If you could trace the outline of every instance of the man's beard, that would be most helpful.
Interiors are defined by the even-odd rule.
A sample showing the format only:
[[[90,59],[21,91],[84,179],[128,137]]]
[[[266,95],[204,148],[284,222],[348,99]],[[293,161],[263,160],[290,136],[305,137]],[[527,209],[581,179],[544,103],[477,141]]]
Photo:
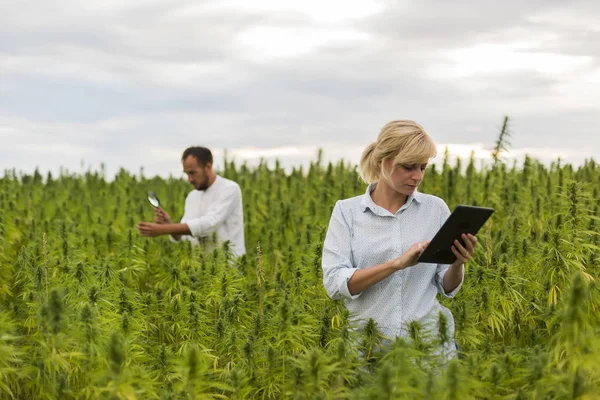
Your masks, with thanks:
[[[196,188],[196,190],[203,191],[207,190],[208,188],[208,179],[205,180],[205,181],[199,184]]]

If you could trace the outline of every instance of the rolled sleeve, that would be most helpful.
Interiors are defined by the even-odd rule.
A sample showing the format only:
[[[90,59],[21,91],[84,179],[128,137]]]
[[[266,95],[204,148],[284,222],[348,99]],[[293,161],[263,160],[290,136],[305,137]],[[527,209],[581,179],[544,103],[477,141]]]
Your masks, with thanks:
[[[458,292],[462,285],[464,280],[465,271],[464,264],[462,267],[462,274],[461,279],[459,283],[455,289],[448,293],[446,293],[443,286],[443,282],[444,276],[451,265],[443,264],[438,264],[437,271],[435,277],[435,283],[438,291],[443,297],[450,298],[454,298]]]
[[[215,225],[205,217],[200,217],[202,218],[197,218],[190,220],[186,222],[192,236],[197,237],[207,236],[209,233],[208,227]]]
[[[351,229],[344,216],[339,202],[337,202],[333,210],[323,247],[322,267],[323,271],[323,283],[329,297],[333,299],[357,299],[361,294],[352,295],[349,291],[348,286],[348,282],[356,270],[352,263],[351,240]]]
[[[179,243],[185,241],[190,241],[194,239],[189,235],[180,235],[179,239],[176,239],[173,235],[169,235],[169,238],[171,242],[175,243]],[[182,221],[181,223],[183,223]]]

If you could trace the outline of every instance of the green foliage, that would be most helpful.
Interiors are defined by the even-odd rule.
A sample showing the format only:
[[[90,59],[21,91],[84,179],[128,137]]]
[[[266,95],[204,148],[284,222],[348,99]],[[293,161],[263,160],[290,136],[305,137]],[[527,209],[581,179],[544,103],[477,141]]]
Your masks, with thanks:
[[[441,343],[450,343],[447,318],[440,314],[438,331],[425,337],[418,323],[410,323],[407,340],[384,338],[372,322],[358,331],[342,303],[328,299],[322,286],[320,259],[329,217],[336,200],[365,192],[354,167],[342,162],[323,166],[322,155],[308,167],[285,172],[278,163],[272,168],[263,162],[253,169],[228,160],[221,174],[240,183],[243,193],[247,255],[234,261],[226,245],[215,249],[208,238],[202,247],[170,242],[167,238],[143,239],[133,228],[138,220],[151,220],[153,209],[145,200],[147,190],[155,191],[174,219],[180,216],[189,185],[177,179],[137,176],[123,170],[109,183],[101,171],[43,177],[4,172],[0,185],[0,399],[39,399],[247,399],[414,399],[515,398],[530,399],[595,398],[600,391],[600,341],[598,275],[600,268],[599,228],[600,168],[593,160],[576,169],[557,161],[548,168],[528,156],[521,167],[507,167],[498,156],[507,146],[508,129],[506,119],[493,166],[476,168],[473,157],[466,163],[431,165],[421,190],[444,198],[452,209],[459,202],[491,206],[497,210],[480,235],[478,252],[466,269],[466,280],[457,298],[442,301],[453,313],[461,358],[444,365],[431,350]]]

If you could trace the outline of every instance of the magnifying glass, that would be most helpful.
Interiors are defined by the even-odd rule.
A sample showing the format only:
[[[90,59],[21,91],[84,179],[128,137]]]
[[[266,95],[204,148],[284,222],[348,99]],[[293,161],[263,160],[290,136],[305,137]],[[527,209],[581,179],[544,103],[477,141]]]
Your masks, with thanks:
[[[154,192],[148,192],[147,200],[156,208],[160,206],[160,204],[159,200],[157,196]]]

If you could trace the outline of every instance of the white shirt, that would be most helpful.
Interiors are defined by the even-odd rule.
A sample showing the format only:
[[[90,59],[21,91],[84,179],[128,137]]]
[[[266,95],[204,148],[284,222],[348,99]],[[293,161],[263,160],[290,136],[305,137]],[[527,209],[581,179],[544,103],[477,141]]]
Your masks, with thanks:
[[[180,222],[188,225],[191,235],[182,235],[181,240],[190,240],[197,244],[199,243],[198,238],[209,237],[216,231],[218,243],[230,241],[232,251],[237,257],[245,254],[243,214],[243,206],[240,186],[235,182],[217,175],[212,185],[205,191],[194,190],[188,194],[185,201],[184,214]]]
[[[408,338],[408,323],[416,319],[435,336],[437,332],[438,315],[441,311],[448,318],[448,334],[452,341],[443,346],[448,357],[455,356],[454,329],[454,320],[450,311],[439,303],[436,297],[438,293],[446,297],[454,297],[462,285],[462,280],[456,289],[446,294],[442,285],[444,276],[450,265],[423,263],[398,271],[359,294],[351,296],[347,283],[357,269],[370,267],[387,262],[403,254],[413,243],[431,239],[448,217],[450,212],[445,202],[438,197],[415,192],[395,214],[375,204],[370,195],[376,184],[371,184],[364,195],[338,201],[333,210],[324,244],[322,262],[324,285],[331,299],[345,299],[345,305],[354,318],[364,322],[371,318],[376,322],[380,332],[390,338],[398,336]]]

